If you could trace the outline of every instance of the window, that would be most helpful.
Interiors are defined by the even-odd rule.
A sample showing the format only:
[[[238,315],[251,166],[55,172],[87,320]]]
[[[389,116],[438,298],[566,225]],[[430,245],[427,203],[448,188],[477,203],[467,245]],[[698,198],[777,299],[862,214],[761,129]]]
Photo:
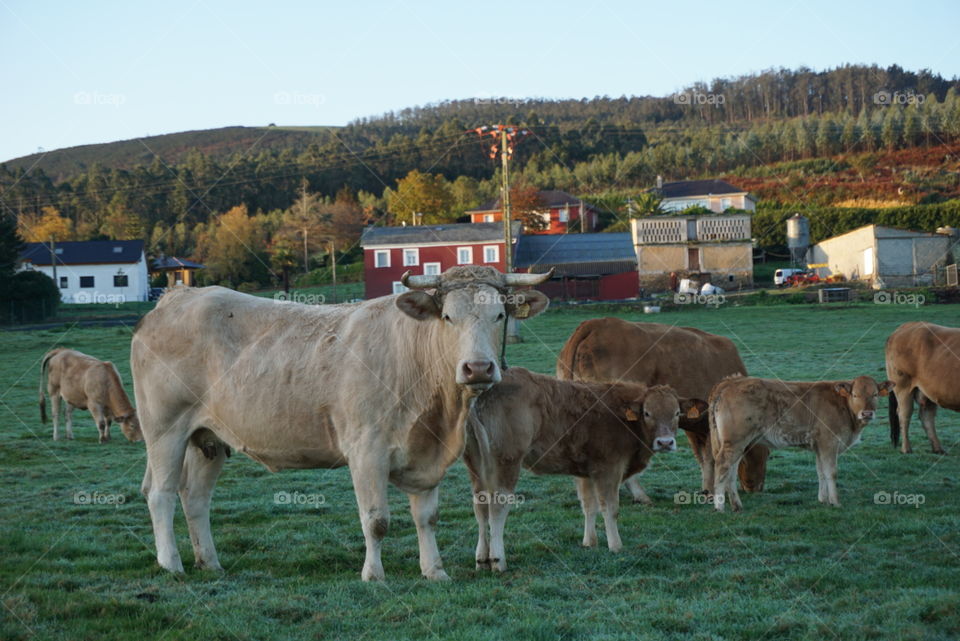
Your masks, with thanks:
[[[66,276],[60,276],[59,279],[59,285],[61,289],[65,289],[68,288],[68,277]]]
[[[392,290],[394,294],[399,294],[404,292],[409,291],[407,287],[403,285],[401,281],[394,281],[392,284]]]
[[[721,201],[721,208],[720,206],[721,211],[725,211],[730,208],[731,208],[732,204],[732,202],[731,198],[722,198]]]
[[[483,250],[484,254],[484,263],[495,263],[499,262],[499,247],[495,245],[488,246],[484,246]]]
[[[569,218],[569,211],[570,213],[569,205],[564,205],[564,207],[559,210],[559,219],[558,217],[559,222],[564,223],[568,222]]]
[[[473,263],[473,247],[457,247],[457,261],[460,265]]]
[[[128,287],[128,276],[125,274],[117,274],[113,276],[113,281],[114,287],[120,288],[121,287]]]
[[[873,275],[874,271],[874,259],[873,248],[868,248],[863,251],[864,275],[867,276]]]
[[[423,268],[424,268],[423,275],[441,275],[441,263],[437,262],[433,262],[431,263],[424,263]]]
[[[94,276],[80,276],[79,280],[80,288],[94,288]]]
[[[114,246],[113,249],[113,253],[122,253],[123,249],[121,246]]]
[[[390,267],[390,250],[375,250],[375,268],[386,268]]]
[[[492,214],[484,214],[483,217],[483,222],[495,222],[494,219],[494,215]]]
[[[403,266],[415,266],[419,265],[419,248],[411,248],[409,249],[403,249]]]

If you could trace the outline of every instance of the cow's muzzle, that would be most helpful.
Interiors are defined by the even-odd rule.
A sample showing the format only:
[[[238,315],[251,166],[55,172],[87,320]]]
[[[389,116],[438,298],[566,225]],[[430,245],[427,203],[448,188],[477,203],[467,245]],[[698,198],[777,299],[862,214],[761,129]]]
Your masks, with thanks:
[[[488,389],[499,380],[499,372],[495,363],[491,360],[473,360],[471,361],[462,361],[458,369],[457,380],[459,384],[465,385],[474,390],[481,391]]]
[[[657,437],[654,441],[654,451],[657,452],[676,451],[676,441],[674,437]]]
[[[859,420],[866,422],[872,421],[875,417],[875,411],[871,410],[862,410],[858,416]]]

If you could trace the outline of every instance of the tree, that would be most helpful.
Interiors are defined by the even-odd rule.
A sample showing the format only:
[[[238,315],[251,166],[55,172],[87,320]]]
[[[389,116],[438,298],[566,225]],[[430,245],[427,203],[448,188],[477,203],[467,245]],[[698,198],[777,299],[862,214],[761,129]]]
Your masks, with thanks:
[[[41,216],[22,214],[19,219],[19,234],[29,242],[69,241],[73,239],[73,226],[71,220],[61,216],[59,211],[55,207],[47,206],[42,208]]]
[[[400,220],[412,223],[414,214],[423,214],[422,220],[415,221],[425,224],[432,224],[455,221],[454,198],[449,186],[443,176],[424,173],[414,169],[397,182],[397,190],[387,190],[385,194],[389,211]]]
[[[12,216],[5,214],[0,214],[0,280],[6,281],[14,272],[19,259],[20,252],[23,245],[23,241],[18,231],[16,222]]]
[[[546,230],[549,226],[549,218],[543,215],[546,208],[546,203],[537,188],[531,185],[519,184],[511,187],[510,192],[511,215],[512,219],[521,221],[525,229],[538,230]]]
[[[249,216],[245,204],[231,209],[209,224],[198,239],[198,252],[200,260],[206,264],[207,268],[203,274],[205,279],[236,287],[244,283],[254,283],[265,284],[269,279],[269,269],[262,249],[265,243],[261,222],[258,218]]]

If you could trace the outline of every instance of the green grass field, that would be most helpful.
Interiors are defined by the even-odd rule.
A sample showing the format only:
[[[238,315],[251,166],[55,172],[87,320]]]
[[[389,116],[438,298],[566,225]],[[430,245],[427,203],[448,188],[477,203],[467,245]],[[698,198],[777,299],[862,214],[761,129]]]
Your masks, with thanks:
[[[941,411],[938,430],[950,455],[934,456],[914,417],[914,455],[900,455],[889,443],[884,401],[880,420],[866,429],[862,442],[840,458],[840,509],[818,505],[813,454],[782,449],[771,456],[766,493],[743,496],[745,512],[716,514],[706,506],[677,503],[675,495],[699,489],[699,471],[683,438],[677,453],[657,455],[643,479],[655,507],[634,506],[624,490],[620,521],[624,552],[609,554],[601,531],[600,549],[581,549],[582,518],[570,478],[523,476],[517,490],[525,499],[507,521],[508,570],[502,577],[474,571],[475,524],[465,467],[458,462],[441,485],[440,548],[453,583],[435,584],[420,578],[415,531],[403,495],[391,489],[393,516],[383,555],[388,582],[380,586],[359,581],[364,546],[347,469],[271,473],[239,454],[229,460],[216,491],[212,519],[224,574],[208,574],[189,568],[184,578],[157,569],[148,510],[138,490],[145,462],[144,445],[126,442],[115,427],[113,442],[99,446],[89,413],[76,412],[76,440],[54,442],[37,413],[38,360],[52,346],[69,346],[116,362],[129,389],[129,328],[0,333],[0,483],[0,639],[586,639],[957,639],[960,635],[960,498],[960,421],[955,413]],[[864,305],[841,308],[808,306],[689,308],[642,319],[697,327],[734,338],[751,374],[789,379],[846,378],[861,374],[883,377],[883,341],[899,323],[917,318],[960,327],[960,308]],[[608,312],[579,308],[550,312],[525,324],[525,343],[509,347],[509,364],[552,373],[557,352],[578,322]],[[275,505],[277,492],[323,495],[321,505]],[[875,504],[879,492],[917,497],[922,506]],[[193,558],[181,513],[176,527],[185,564]]]

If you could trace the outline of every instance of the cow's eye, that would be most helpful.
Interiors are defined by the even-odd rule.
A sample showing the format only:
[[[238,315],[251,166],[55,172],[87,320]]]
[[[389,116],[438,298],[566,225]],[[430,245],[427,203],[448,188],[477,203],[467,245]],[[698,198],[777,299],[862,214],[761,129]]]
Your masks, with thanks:
[[[644,415],[646,418],[650,418],[651,416],[651,415],[648,410],[647,412],[645,409],[644,414]]]
[[[505,319],[505,314],[502,312],[501,312],[497,315],[496,319],[497,321],[501,321]]]
[[[442,316],[442,320],[445,322],[452,322],[452,320],[448,314],[443,314]]]
[[[681,414],[682,413],[678,410],[675,414],[676,417],[679,417]]]

